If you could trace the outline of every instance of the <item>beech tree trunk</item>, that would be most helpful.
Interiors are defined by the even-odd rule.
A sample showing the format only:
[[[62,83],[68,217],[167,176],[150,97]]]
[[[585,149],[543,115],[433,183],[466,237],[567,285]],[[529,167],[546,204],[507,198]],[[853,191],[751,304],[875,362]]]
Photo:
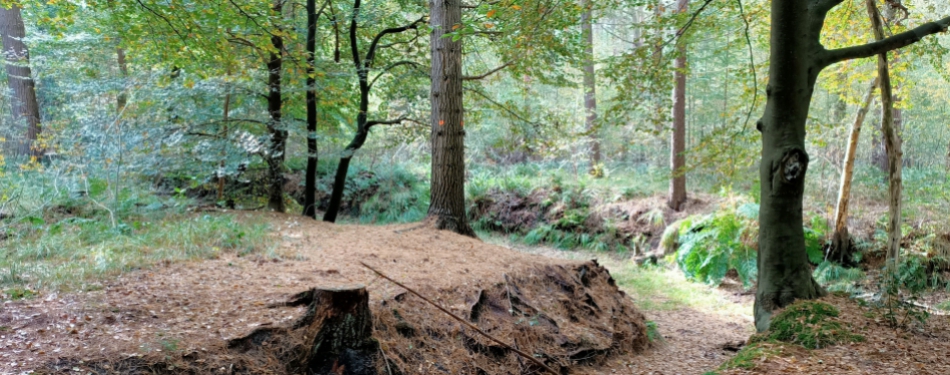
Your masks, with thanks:
[[[758,331],[769,329],[773,309],[788,305],[797,299],[810,299],[823,295],[824,291],[812,278],[805,248],[802,206],[804,183],[809,159],[805,149],[805,126],[817,76],[826,67],[845,60],[870,57],[918,42],[924,37],[946,30],[950,23],[950,16],[873,43],[830,50],[821,45],[821,30],[828,11],[841,4],[842,0],[771,0],[770,81],[766,89],[767,101],[764,115],[756,125],[762,135],[762,158],[760,164],[761,200],[759,217],[758,280],[755,305],[755,322]]]
[[[25,36],[25,26],[22,19],[21,10],[17,5],[8,9],[0,5],[0,36],[2,40],[6,71],[8,80],[8,86],[12,93],[12,108],[13,132],[7,146],[9,152],[15,156],[28,157],[39,160],[45,152],[37,142],[41,129],[39,109],[35,91],[35,83],[32,77],[28,49],[23,40]]]
[[[902,159],[901,143],[894,125],[894,101],[886,51],[878,55],[877,64],[881,90],[882,112],[882,121],[881,130],[888,162],[889,190],[889,212],[887,250],[888,264],[896,264],[899,257],[901,234],[901,219]],[[874,0],[867,0],[866,2],[874,33],[875,39],[879,41],[884,39],[883,19],[878,11]]]
[[[685,41],[681,35],[677,40],[677,55],[674,65],[674,75],[675,81],[673,97],[673,128],[671,134],[671,169],[672,173],[670,184],[668,206],[675,211],[679,211],[687,200],[685,168],[686,107],[686,81],[687,59],[687,47]],[[689,0],[679,0],[677,5],[679,13],[687,13]]]
[[[583,80],[586,130],[589,134],[591,170],[592,174],[596,177],[600,177],[602,173],[598,166],[601,162],[601,148],[599,139],[596,130],[597,111],[596,90],[596,75],[594,61],[593,42],[592,19],[592,4],[591,0],[584,0],[580,3],[583,10],[581,17],[582,41],[584,50],[583,59]]]
[[[851,129],[844,159],[840,186],[834,219],[834,233],[832,239],[832,244],[827,257],[841,264],[850,263],[851,247],[851,239],[848,231],[847,222],[852,180],[857,147],[862,126],[869,110],[870,105],[873,100],[873,95],[879,84],[879,77],[873,81],[857,114]]]
[[[283,170],[286,146],[287,132],[282,123],[282,89],[281,85],[283,61],[282,56],[284,48],[283,38],[275,33],[271,38],[271,42],[276,52],[271,52],[267,63],[268,73],[268,92],[267,96],[268,110],[271,120],[267,125],[270,136],[270,143],[264,158],[268,167],[269,192],[268,209],[283,213],[286,209],[283,197]],[[283,0],[275,0],[273,10],[278,15],[282,15]]]
[[[318,155],[317,132],[317,103],[315,69],[316,25],[317,19],[316,0],[307,0],[307,38],[306,42],[307,56],[307,77],[306,81],[307,89],[306,95],[308,160],[305,179],[304,206],[302,215],[316,219],[316,188]]]
[[[470,228],[465,210],[465,197],[464,186],[465,178],[464,141],[465,137],[462,77],[462,46],[461,39],[454,41],[450,38],[442,37],[456,25],[461,24],[461,0],[431,0],[430,5],[430,16],[429,20],[432,30],[430,41],[431,55],[431,84],[430,97],[432,106],[430,119],[432,156],[431,173],[430,205],[428,215],[435,218],[437,228],[449,230],[464,235],[475,237],[475,232]]]

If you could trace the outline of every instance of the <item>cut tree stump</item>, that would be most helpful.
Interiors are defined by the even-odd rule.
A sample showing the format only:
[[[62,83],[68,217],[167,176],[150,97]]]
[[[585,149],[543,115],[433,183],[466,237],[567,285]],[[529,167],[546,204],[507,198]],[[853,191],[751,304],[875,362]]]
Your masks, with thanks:
[[[287,373],[296,373],[338,375],[377,375],[376,362],[379,351],[379,344],[372,336],[372,322],[368,294],[363,286],[338,289],[312,289],[298,294],[282,306],[293,306],[308,305],[307,312],[289,327],[273,327],[259,328],[247,336],[229,341],[228,348],[241,354],[243,368],[234,370],[250,371],[263,368],[275,369],[285,365]]]

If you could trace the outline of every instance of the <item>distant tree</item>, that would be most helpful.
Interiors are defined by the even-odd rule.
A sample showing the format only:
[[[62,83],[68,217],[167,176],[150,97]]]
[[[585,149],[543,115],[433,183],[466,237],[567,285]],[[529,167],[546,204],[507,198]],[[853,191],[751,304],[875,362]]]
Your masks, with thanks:
[[[756,327],[761,332],[768,328],[773,310],[787,305],[797,299],[813,299],[825,293],[812,277],[805,249],[802,204],[804,189],[804,181],[809,159],[805,149],[805,128],[815,84],[821,71],[828,66],[846,60],[871,57],[918,42],[925,36],[945,31],[950,24],[950,17],[924,24],[916,28],[872,43],[844,48],[827,50],[821,43],[822,28],[829,11],[844,0],[772,0],[771,5],[771,26],[769,83],[766,89],[767,101],[764,115],[756,124],[762,136],[760,171],[761,191],[758,267],[758,282],[754,311]]]
[[[851,261],[848,257],[852,254],[851,244],[852,240],[849,233],[847,224],[853,175],[857,151],[858,142],[862,127],[880,80],[876,77],[869,89],[861,107],[857,113],[850,132],[843,164],[843,168],[834,218],[834,232],[832,236],[832,245],[829,251],[829,259],[841,263],[847,263]]]
[[[8,7],[0,5],[0,36],[2,40],[8,85],[13,94],[12,119],[16,128],[14,134],[15,140],[9,146],[11,153],[20,156],[26,156],[37,159],[43,156],[44,150],[37,142],[41,129],[39,110],[35,89],[35,84],[30,66],[30,60],[28,48],[23,41],[26,35],[20,7],[16,5]],[[27,125],[25,129],[17,128],[23,124]]]
[[[687,200],[685,168],[686,122],[686,92],[687,48],[685,38],[679,37],[676,44],[677,54],[674,65],[674,74],[675,80],[673,98],[673,125],[671,135],[671,166],[672,176],[670,182],[668,206],[675,211],[679,211]],[[677,7],[680,14],[688,11],[689,0],[679,0]]]
[[[601,146],[598,138],[596,125],[597,117],[596,80],[593,45],[594,46],[592,23],[592,11],[593,5],[591,0],[582,0],[580,4],[582,8],[581,19],[583,54],[583,81],[585,116],[585,131],[589,133],[591,172],[595,177],[601,177],[603,173],[599,165],[601,162]]]
[[[307,75],[306,81],[307,89],[306,93],[307,131],[307,166],[305,180],[303,216],[310,217],[316,219],[316,188],[318,155],[317,132],[317,103],[315,65],[317,19],[323,8],[318,12],[316,8],[316,0],[307,0],[307,38],[306,43],[307,65],[306,69]],[[325,2],[323,6],[325,8],[329,2]]]

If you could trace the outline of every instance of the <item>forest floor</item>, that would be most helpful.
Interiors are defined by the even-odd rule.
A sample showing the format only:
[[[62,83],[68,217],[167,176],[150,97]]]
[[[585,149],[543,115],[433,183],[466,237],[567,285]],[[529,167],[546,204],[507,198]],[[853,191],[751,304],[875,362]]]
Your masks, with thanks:
[[[403,289],[376,277],[356,261],[366,261],[460,314],[470,314],[482,296],[495,289],[509,290],[505,316],[509,318],[512,291],[521,297],[516,306],[522,310],[536,307],[535,320],[547,313],[549,317],[514,330],[502,326],[518,322],[483,318],[478,324],[506,341],[551,322],[567,337],[591,337],[588,328],[616,320],[581,319],[580,328],[566,322],[571,314],[556,307],[588,309],[576,300],[564,306],[564,296],[545,296],[544,285],[530,285],[525,280],[535,278],[564,282],[556,273],[573,272],[598,263],[610,271],[612,279],[600,286],[577,287],[587,291],[601,308],[616,311],[635,305],[636,310],[623,312],[636,329],[646,324],[652,343],[625,354],[601,350],[603,362],[572,365],[570,374],[702,374],[717,370],[737,352],[753,332],[751,312],[753,296],[734,281],[715,288],[685,280],[681,272],[660,266],[639,267],[628,259],[613,258],[610,253],[575,252],[513,243],[502,237],[486,236],[482,241],[439,231],[417,223],[391,226],[332,225],[289,215],[247,213],[248,217],[265,218],[270,224],[274,256],[223,254],[216,259],[164,264],[153,268],[125,273],[112,280],[103,280],[102,289],[78,293],[49,293],[0,304],[0,374],[43,373],[178,373],[176,366],[214,363],[213,373],[235,373],[219,361],[231,359],[226,344],[260,327],[286,326],[303,314],[305,307],[275,307],[296,293],[313,287],[338,288],[366,285],[375,312],[386,326],[398,307],[408,323],[429,333],[453,324],[438,312],[406,295]],[[868,340],[810,351],[794,345],[779,345],[751,352],[743,367],[724,370],[722,374],[812,373],[816,374],[945,373],[950,366],[944,353],[950,349],[950,319],[943,315],[932,316],[924,330],[887,329],[877,312],[840,296],[824,300],[842,310],[840,322]],[[381,340],[392,362],[421,364],[408,373],[475,373],[495,365],[492,375],[520,365],[513,356],[474,358],[467,353],[473,348],[491,349],[471,338],[458,348],[412,347],[409,339],[380,331]],[[554,358],[557,347],[543,349]]]
[[[483,241],[437,231],[418,224],[391,226],[330,225],[289,215],[266,214],[275,242],[272,258],[254,254],[241,257],[226,253],[216,259],[165,264],[149,269],[126,273],[113,280],[103,281],[103,289],[79,293],[54,293],[0,304],[0,375],[36,371],[40,373],[132,373],[145,370],[173,373],[187,362],[213,361],[206,353],[221,352],[228,341],[242,337],[257,328],[290,324],[303,313],[304,307],[268,308],[310,287],[328,288],[367,285],[373,305],[398,298],[403,289],[377,278],[355,261],[359,260],[374,264],[391,276],[417,288],[457,311],[472,307],[468,297],[510,276],[558,267],[587,264],[594,254],[535,247],[507,246],[490,237]],[[609,356],[601,366],[574,365],[570,373],[693,374],[712,369],[734,353],[722,347],[746,339],[751,332],[751,296],[736,291],[688,283],[679,272],[660,268],[639,268],[627,259],[609,259],[601,252],[601,263],[610,269],[619,286],[626,291],[660,337],[638,353]],[[610,305],[608,293],[626,300],[622,294],[601,289],[594,296],[602,309]],[[435,311],[407,322],[426,325],[443,318]],[[521,286],[526,299],[532,298],[528,286]],[[563,321],[559,326],[562,333],[570,330]],[[644,317],[632,317],[642,327]],[[544,312],[557,315],[552,306]],[[496,330],[503,337],[508,333]]]

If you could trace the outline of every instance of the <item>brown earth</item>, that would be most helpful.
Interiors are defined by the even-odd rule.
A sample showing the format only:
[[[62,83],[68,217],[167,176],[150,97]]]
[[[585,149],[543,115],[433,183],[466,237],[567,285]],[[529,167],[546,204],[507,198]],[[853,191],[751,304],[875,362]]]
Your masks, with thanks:
[[[647,345],[645,319],[597,262],[571,261],[521,253],[417,224],[375,227],[334,225],[288,215],[270,215],[275,243],[274,257],[222,255],[219,259],[175,264],[124,274],[92,292],[41,296],[37,299],[4,303],[0,312],[0,344],[0,373],[121,373],[288,373],[282,366],[258,367],[262,361],[227,346],[261,327],[290,327],[304,312],[305,307],[277,307],[297,293],[313,288],[343,288],[364,284],[369,292],[375,336],[382,348],[377,366],[380,374],[481,374],[538,373],[526,362],[462,326],[399,287],[378,278],[357,262],[364,261],[471,321],[490,334],[542,359],[563,373],[580,373],[582,367],[599,365],[622,354],[640,351]]]
[[[894,328],[886,325],[878,310],[860,306],[855,300],[845,297],[830,295],[819,301],[831,304],[840,310],[840,315],[836,320],[849,330],[865,338],[865,342],[855,342],[814,350],[806,350],[795,345],[775,344],[765,344],[771,354],[757,356],[751,369],[735,369],[719,372],[723,375],[760,374],[809,374],[822,375],[845,374],[919,374],[924,375],[950,374],[950,359],[947,355],[950,350],[950,317],[943,315],[931,316],[923,326],[911,326],[903,328]]]

